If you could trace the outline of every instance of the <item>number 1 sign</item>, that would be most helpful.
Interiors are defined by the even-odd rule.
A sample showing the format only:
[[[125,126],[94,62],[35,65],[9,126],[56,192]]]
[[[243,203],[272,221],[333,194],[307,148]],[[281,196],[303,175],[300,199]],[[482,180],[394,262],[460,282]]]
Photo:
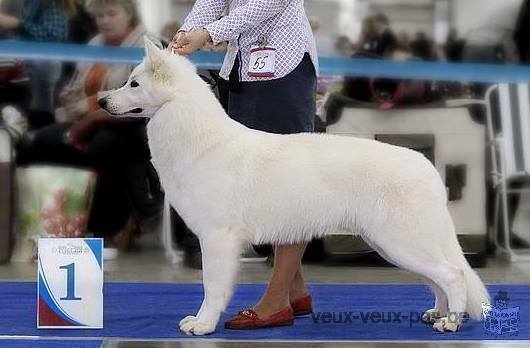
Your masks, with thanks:
[[[96,239],[39,238],[38,249],[38,295],[37,328],[103,328],[103,239]]]

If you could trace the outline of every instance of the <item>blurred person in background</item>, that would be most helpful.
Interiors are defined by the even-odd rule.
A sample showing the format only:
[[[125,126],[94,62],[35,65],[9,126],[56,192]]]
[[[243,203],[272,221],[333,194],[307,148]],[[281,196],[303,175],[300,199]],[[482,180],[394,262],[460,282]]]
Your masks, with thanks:
[[[69,30],[68,41],[74,43],[78,43],[82,44],[86,43],[91,39],[98,33],[98,29],[93,15],[88,11],[87,6],[87,0],[76,0],[75,4],[76,10],[75,15],[70,18],[69,26]]]
[[[414,40],[410,44],[410,50],[413,57],[421,59],[427,61],[431,61],[436,60],[436,56],[435,51],[434,42],[428,37],[426,33],[422,31],[418,31],[415,36]]]
[[[85,0],[76,0],[76,12],[74,16],[70,18],[69,26],[68,43],[85,44],[97,34],[98,32],[94,17],[87,9]],[[62,71],[60,79],[57,85],[57,90],[62,91],[65,85],[71,80],[76,69],[76,64],[72,62],[65,62],[62,66]],[[57,103],[58,96],[56,92],[55,101]]]
[[[364,18],[362,22],[360,35],[355,52],[351,55],[352,58],[373,59],[380,59],[385,57],[390,58],[398,47],[398,42],[396,37],[390,29],[388,18],[382,14],[377,14],[374,16],[369,16]],[[372,88],[370,83],[371,79],[366,77],[356,77],[350,76],[344,78],[341,95],[334,95],[333,99],[330,103],[342,105],[343,101],[348,101],[348,99],[367,102],[371,102],[373,98]],[[348,97],[344,100],[342,96]]]
[[[360,35],[359,40],[356,46],[356,52],[365,52],[376,53],[378,46],[378,41],[379,35],[378,31],[374,17],[369,16],[363,19],[361,26],[361,31]]]
[[[31,100],[31,87],[29,81],[29,76],[27,66],[22,61],[14,57],[12,58],[0,58],[0,105],[9,104],[13,104],[19,106],[26,106],[30,104]],[[0,0],[0,14],[6,15],[11,17],[20,18],[22,14],[23,1],[19,0]],[[17,31],[0,29],[0,40],[12,39],[17,36]]]
[[[69,16],[75,15],[75,0],[24,0],[22,9],[22,13],[20,17],[11,16],[4,14],[0,14],[0,30],[15,31],[21,39],[42,42],[65,42],[68,38],[68,26]],[[54,108],[54,98],[56,85],[60,77],[61,71],[61,64],[56,61],[34,61],[29,64],[29,69],[31,81],[31,92],[32,100],[30,108],[32,111],[43,113],[42,118],[49,120]],[[36,120],[37,125],[42,120]]]
[[[116,119],[97,106],[98,92],[119,88],[126,82],[134,66],[79,63],[73,80],[61,93],[60,97],[63,107],[57,111],[57,116],[62,122],[23,135],[17,145],[19,164],[50,162],[92,168],[98,172],[98,182],[92,207],[88,229],[98,237],[105,238],[106,255],[110,257],[116,255],[114,236],[123,228],[132,212],[138,222],[148,223],[158,217],[161,211],[160,198],[155,189],[159,184],[149,163],[150,155],[147,143],[146,124],[142,119]],[[156,38],[152,37],[141,23],[134,0],[92,0],[91,7],[96,19],[99,34],[90,41],[89,45],[97,45],[131,47],[143,47],[146,35],[156,42]],[[15,111],[11,109],[3,109],[3,119],[14,119],[5,115]]]
[[[377,33],[377,37],[374,52],[378,55],[382,57],[389,57],[395,49],[398,42],[396,36],[392,30],[390,26],[390,21],[386,15],[382,13],[379,13],[374,16],[375,28]]]
[[[286,134],[312,131],[316,107],[315,96],[318,65],[315,40],[301,0],[283,0],[229,1],[209,0],[198,0],[179,31],[174,38],[171,47],[172,51],[181,55],[188,55],[200,49],[210,40],[215,44],[225,41],[230,42],[221,72],[221,77],[230,83],[228,114],[236,121],[250,128],[268,132]],[[289,301],[311,301],[304,284],[301,271],[301,259],[307,244],[276,246],[273,273],[266,292],[258,303],[250,310],[241,312],[225,324],[229,328],[252,328],[281,325],[285,321],[291,321],[294,315]],[[253,66],[260,67],[251,61],[251,48],[255,46],[273,46],[276,50],[276,61],[271,63],[271,71],[264,77],[252,71]],[[225,17],[218,19],[229,6],[229,12]],[[244,313],[255,313],[251,317]]]
[[[463,52],[465,45],[465,40],[459,38],[458,32],[455,28],[451,28],[449,32],[447,38],[444,48],[444,51],[447,61],[452,62],[461,62],[463,57]]]
[[[354,46],[348,36],[344,35],[341,35],[337,37],[337,38],[334,45],[336,51],[339,57],[349,57],[353,54],[354,48]]]
[[[464,52],[464,60],[468,62],[487,63],[494,63],[517,62],[518,60],[514,39],[515,29],[521,8],[522,0],[504,0],[502,1],[493,1],[488,8],[488,12],[483,15],[478,17],[478,21],[467,37]]]

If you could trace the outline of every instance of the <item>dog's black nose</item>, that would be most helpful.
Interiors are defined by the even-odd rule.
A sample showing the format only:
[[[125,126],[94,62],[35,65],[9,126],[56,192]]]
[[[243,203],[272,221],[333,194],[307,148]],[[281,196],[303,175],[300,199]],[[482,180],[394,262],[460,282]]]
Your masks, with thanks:
[[[107,98],[102,98],[98,100],[98,104],[100,108],[104,109],[106,108],[108,103]]]

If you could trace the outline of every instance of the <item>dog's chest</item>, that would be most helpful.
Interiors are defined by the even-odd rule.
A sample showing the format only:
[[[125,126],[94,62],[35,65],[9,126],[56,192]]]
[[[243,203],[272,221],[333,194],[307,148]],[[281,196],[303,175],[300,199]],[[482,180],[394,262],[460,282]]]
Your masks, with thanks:
[[[176,166],[178,159],[178,153],[171,135],[168,131],[168,127],[161,127],[160,122],[156,122],[159,120],[154,119],[150,121],[147,127],[148,143],[151,155],[151,161],[157,172],[164,187],[170,182],[176,183],[177,175],[176,170],[178,167]]]

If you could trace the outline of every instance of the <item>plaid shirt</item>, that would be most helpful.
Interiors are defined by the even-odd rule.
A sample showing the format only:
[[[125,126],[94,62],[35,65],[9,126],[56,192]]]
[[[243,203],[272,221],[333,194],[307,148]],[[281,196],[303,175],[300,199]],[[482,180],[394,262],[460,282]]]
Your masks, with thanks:
[[[239,51],[241,60],[240,81],[246,81],[267,80],[281,78],[293,71],[302,60],[305,53],[309,53],[318,75],[318,62],[315,41],[304,8],[304,0],[197,0],[192,10],[180,30],[187,31],[194,28],[206,28],[215,44],[225,41],[229,42],[226,56],[220,75],[227,80]],[[277,49],[275,70],[275,78],[248,77],[248,70],[251,47],[256,44],[261,36],[265,37],[268,45],[273,46]],[[228,15],[220,18],[227,9]]]
[[[36,41],[59,42],[65,42],[68,38],[68,19],[61,9],[57,1],[50,1],[49,5],[44,5],[42,0],[25,0],[23,10],[23,14],[21,20],[21,26],[23,34],[26,38]]]

